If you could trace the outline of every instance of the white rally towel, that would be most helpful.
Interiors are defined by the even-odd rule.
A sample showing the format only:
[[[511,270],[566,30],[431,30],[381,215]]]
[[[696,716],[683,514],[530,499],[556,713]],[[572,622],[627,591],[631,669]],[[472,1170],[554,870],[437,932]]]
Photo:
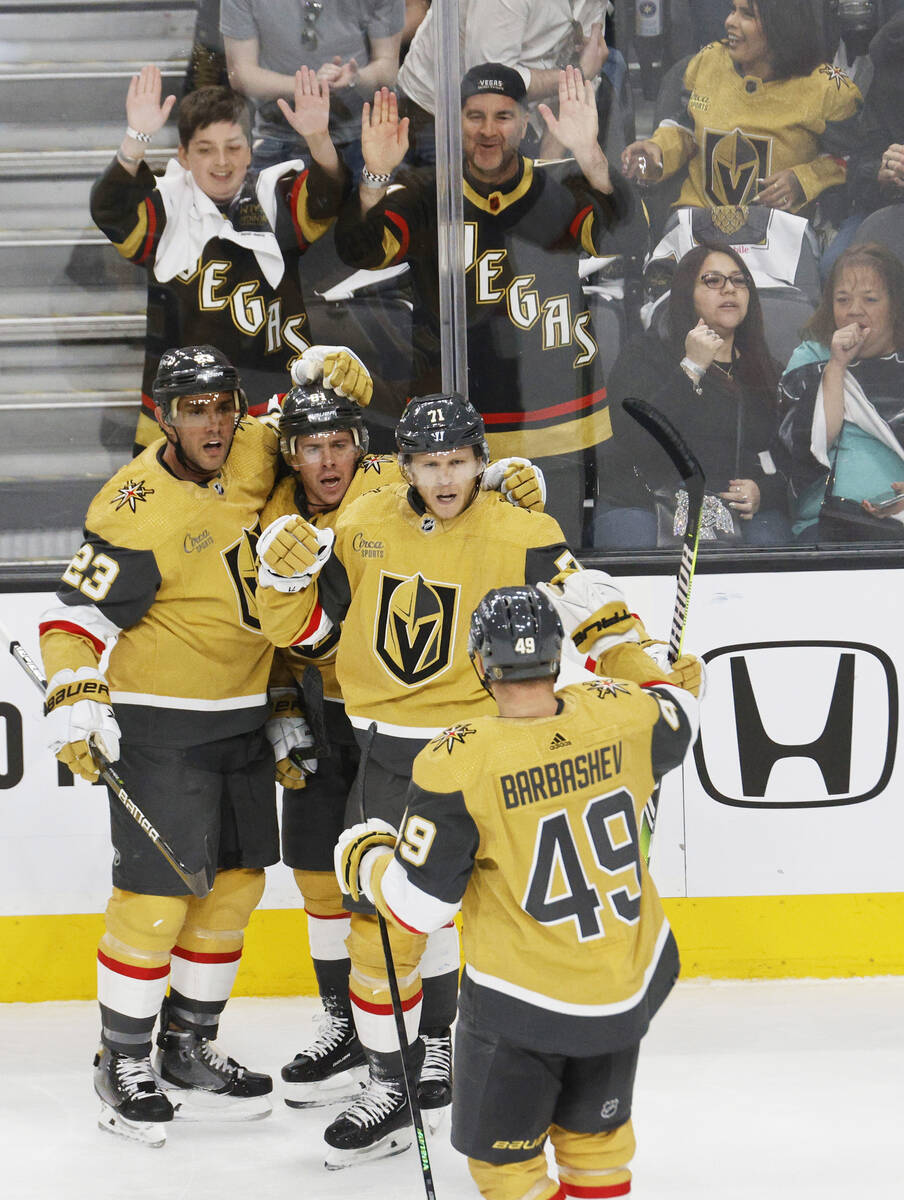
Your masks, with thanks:
[[[173,158],[168,163],[165,174],[156,184],[163,199],[167,221],[157,251],[153,275],[161,282],[167,282],[180,274],[194,270],[207,242],[214,238],[231,241],[252,251],[268,284],[274,288],[281,282],[285,269],[285,263],[273,230],[276,218],[276,185],[279,178],[290,170],[301,171],[305,165],[301,159],[288,160],[260,171],[255,183],[255,192],[270,229],[258,230],[235,230],[231,222],[197,184],[192,175]]]
[[[853,375],[846,369],[843,382],[843,418],[889,447],[904,463],[904,450],[886,422],[879,414]],[[827,467],[831,467],[828,450],[823,394],[823,384],[821,380],[817,393],[811,428],[811,451],[816,459]],[[895,519],[904,525],[904,512],[890,515],[884,519]]]

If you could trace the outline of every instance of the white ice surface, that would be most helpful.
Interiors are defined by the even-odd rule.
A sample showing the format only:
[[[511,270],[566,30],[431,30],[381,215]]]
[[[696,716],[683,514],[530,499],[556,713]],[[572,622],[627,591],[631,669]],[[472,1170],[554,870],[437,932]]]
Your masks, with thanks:
[[[904,977],[867,980],[731,983],[682,982],[659,1014],[643,1046],[635,1091],[634,1119],[638,1140],[632,1195],[646,1200],[901,1200],[904,1134]],[[277,1101],[270,1119],[241,1125],[170,1125],[167,1145],[158,1151],[122,1141],[98,1130],[90,1066],[98,1029],[95,1005],[87,1003],[0,1004],[0,1195],[15,1200],[314,1200],[418,1200],[426,1194],[414,1151],[355,1169],[326,1173],[320,1132],[334,1110],[294,1111]],[[218,1043],[245,1064],[274,1073],[309,1039],[317,1002],[305,998],[231,1001]],[[462,1158],[449,1147],[447,1126],[430,1144],[437,1200],[477,1198]]]

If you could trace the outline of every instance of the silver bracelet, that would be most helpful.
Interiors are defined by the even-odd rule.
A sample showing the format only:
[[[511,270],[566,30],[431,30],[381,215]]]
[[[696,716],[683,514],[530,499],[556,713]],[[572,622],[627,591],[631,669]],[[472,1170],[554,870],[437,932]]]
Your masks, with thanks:
[[[125,154],[120,148],[116,152],[116,156],[120,161],[121,163],[135,166],[139,166],[144,160],[144,156],[134,156]]]
[[[697,379],[701,379],[706,373],[707,369],[690,358],[686,356],[680,362],[681,368],[687,373],[693,374]]]
[[[144,132],[140,132],[129,126],[127,126],[126,135],[134,140],[148,145],[152,140],[152,135]]]
[[[361,182],[364,186],[374,188],[384,188],[388,186],[392,179],[392,173],[376,173],[369,171],[365,165],[361,172]]]

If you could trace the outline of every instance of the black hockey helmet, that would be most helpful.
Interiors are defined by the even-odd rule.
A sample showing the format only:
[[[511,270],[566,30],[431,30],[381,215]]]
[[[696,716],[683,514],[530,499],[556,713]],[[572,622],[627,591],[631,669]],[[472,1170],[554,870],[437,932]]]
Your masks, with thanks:
[[[475,408],[457,392],[431,394],[412,398],[404,410],[396,428],[396,443],[400,455],[407,456],[416,454],[445,452],[469,446],[476,447],[485,464],[490,460],[483,419]]]
[[[211,394],[219,392],[232,392],[236,402],[236,421],[247,414],[247,400],[240,384],[237,371],[223,353],[211,345],[198,345],[167,350],[160,358],[153,386],[153,400],[160,407],[164,422],[173,423],[179,397]]]
[[[318,383],[294,386],[284,397],[279,420],[280,449],[287,462],[293,457],[295,439],[299,437],[351,430],[361,457],[366,453],[368,445],[368,433],[363,420],[360,406],[351,398],[340,395],[331,388]]]
[[[558,615],[550,600],[535,587],[523,584],[490,590],[482,599],[472,615],[468,643],[468,653],[485,687],[490,683],[498,681],[508,682],[557,676],[563,637],[563,628]],[[478,654],[483,668],[482,676],[476,660]]]

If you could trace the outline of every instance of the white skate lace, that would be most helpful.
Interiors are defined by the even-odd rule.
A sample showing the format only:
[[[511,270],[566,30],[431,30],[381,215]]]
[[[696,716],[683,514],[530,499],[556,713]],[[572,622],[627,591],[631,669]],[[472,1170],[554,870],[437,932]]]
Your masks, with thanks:
[[[341,1044],[349,1029],[349,1019],[325,1013],[318,1020],[317,1025],[318,1033],[311,1045],[302,1052],[304,1056],[315,1060],[326,1056]]]
[[[158,1091],[157,1081],[153,1074],[149,1061],[145,1059],[131,1058],[123,1056],[116,1059],[114,1066],[117,1078],[121,1085],[124,1092],[131,1098],[139,1094]]]
[[[371,1078],[365,1091],[342,1115],[348,1120],[362,1127],[377,1124],[383,1118],[390,1115],[397,1109],[401,1093],[397,1085]]]
[[[421,1035],[425,1046],[425,1056],[419,1077],[420,1081],[429,1080],[448,1080],[451,1075],[451,1044],[448,1035],[441,1035],[436,1037]]]
[[[216,1072],[230,1076],[241,1076],[244,1072],[244,1068],[233,1062],[218,1049],[214,1043],[206,1039],[200,1039],[199,1052],[202,1059]]]

